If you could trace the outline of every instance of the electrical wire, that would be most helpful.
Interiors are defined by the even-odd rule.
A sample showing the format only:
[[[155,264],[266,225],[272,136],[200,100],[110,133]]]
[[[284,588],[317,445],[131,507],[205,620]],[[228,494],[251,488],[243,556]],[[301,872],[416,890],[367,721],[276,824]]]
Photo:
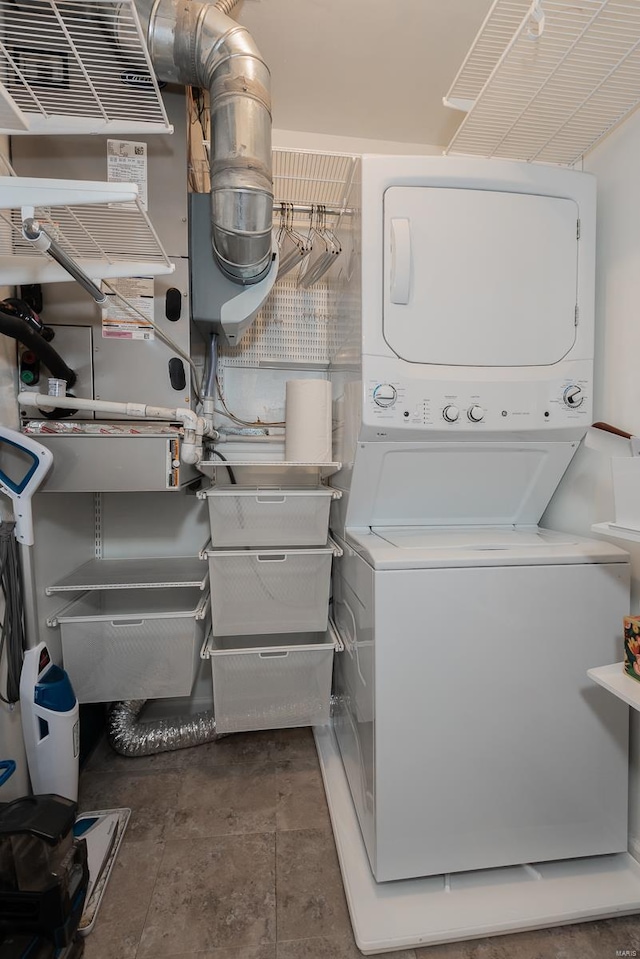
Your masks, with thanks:
[[[240,425],[252,428],[259,427],[285,427],[285,421],[260,421],[262,420],[249,421],[242,419],[231,412],[225,401],[218,376],[216,375],[215,379],[218,395],[224,411],[215,410],[219,415],[223,415]]]
[[[172,338],[157,324],[150,318],[133,304],[129,299],[118,292],[107,280],[103,280],[103,285],[121,302],[129,309],[143,319],[146,324],[152,326],[162,341],[167,345],[185,361],[190,366],[192,386],[195,396],[198,402],[202,400],[198,378],[198,370],[192,358],[178,346]]]
[[[11,705],[18,702],[20,694],[20,680],[25,634],[23,596],[21,570],[14,533],[15,523],[3,521],[0,525],[0,592],[4,599],[5,606],[3,619],[0,625],[0,659],[5,653],[7,660],[7,674],[6,695],[0,692],[0,700],[6,704]]]
[[[234,472],[232,468],[228,463],[227,458],[221,453],[217,450],[213,448],[210,452],[215,456],[222,460],[225,467],[227,471],[232,485],[237,485],[237,481]]]

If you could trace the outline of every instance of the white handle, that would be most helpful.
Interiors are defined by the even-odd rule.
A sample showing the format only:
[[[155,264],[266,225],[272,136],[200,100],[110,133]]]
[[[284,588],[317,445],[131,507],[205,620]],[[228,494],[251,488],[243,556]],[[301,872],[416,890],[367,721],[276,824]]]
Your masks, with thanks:
[[[263,555],[257,555],[256,558],[257,562],[263,563],[264,562],[285,562],[287,558],[287,554],[279,554],[275,555],[265,554]]]
[[[285,651],[259,652],[259,658],[285,658],[289,656],[289,651],[283,650]]]
[[[391,218],[391,287],[390,294],[392,304],[408,304],[410,293],[411,269],[411,243],[410,220],[406,218]]]
[[[285,495],[279,494],[259,494],[254,498],[258,504],[284,504],[287,498]]]
[[[140,626],[144,625],[145,620],[142,619],[138,620],[133,620],[111,621],[110,625],[115,628],[128,628],[134,626]]]

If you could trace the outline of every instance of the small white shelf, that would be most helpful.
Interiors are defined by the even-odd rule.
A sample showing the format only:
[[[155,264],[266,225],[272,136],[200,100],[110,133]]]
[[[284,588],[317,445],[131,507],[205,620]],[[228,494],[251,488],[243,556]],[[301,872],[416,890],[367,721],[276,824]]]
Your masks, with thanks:
[[[300,476],[312,475],[327,478],[340,470],[342,466],[341,462],[321,463],[307,463],[287,461],[252,460],[236,460],[228,459],[224,461],[218,458],[210,460],[203,460],[197,467],[200,472],[210,477],[214,477],[216,469],[232,468],[234,472],[245,470],[250,471],[256,471],[271,478],[271,483],[277,485],[277,479],[287,472]],[[253,486],[252,482],[242,482],[242,486]]]
[[[74,592],[91,590],[138,589],[144,588],[155,589],[170,589],[178,587],[197,587],[203,591],[208,581],[208,570],[198,557],[182,557],[154,558],[132,559],[93,559],[84,564],[60,580],[44,589],[47,595],[63,592]]]
[[[496,0],[445,100],[445,104],[469,111],[444,153],[500,157],[570,165],[576,162],[615,126],[634,110],[640,100],[640,10],[637,4],[618,0],[541,0],[536,9],[543,20],[533,18],[535,7],[529,0]]]
[[[633,679],[624,672],[623,662],[594,668],[587,671],[588,678],[600,685],[635,709],[640,710],[640,682]]]
[[[617,525],[613,523],[608,522],[595,524],[591,526],[591,531],[595,533],[617,539],[631,541],[640,543],[640,529],[633,529]]]
[[[153,276],[172,273],[175,267],[168,257],[148,216],[138,200],[138,189],[135,184],[66,180],[11,176],[0,176],[0,284],[18,285],[32,283],[71,281],[72,277],[48,256],[35,248],[22,234],[22,207],[35,208],[35,216],[45,230],[92,280],[132,276]]]
[[[133,0],[66,0],[58,4],[53,0],[0,0],[0,63],[3,67],[0,88],[0,134],[78,134],[127,135],[139,133],[172,133],[160,94]]]

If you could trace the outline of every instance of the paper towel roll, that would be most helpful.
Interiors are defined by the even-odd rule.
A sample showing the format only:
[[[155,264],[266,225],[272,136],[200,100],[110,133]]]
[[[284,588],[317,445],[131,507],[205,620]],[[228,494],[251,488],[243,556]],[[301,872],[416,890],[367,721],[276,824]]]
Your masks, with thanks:
[[[325,380],[312,379],[286,381],[285,444],[285,460],[289,462],[314,462],[323,463],[332,461],[332,419],[331,400],[332,396],[331,383]]]

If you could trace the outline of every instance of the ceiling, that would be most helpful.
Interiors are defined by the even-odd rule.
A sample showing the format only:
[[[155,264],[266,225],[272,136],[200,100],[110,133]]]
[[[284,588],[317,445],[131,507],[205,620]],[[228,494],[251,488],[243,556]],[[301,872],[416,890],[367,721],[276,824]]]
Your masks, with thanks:
[[[442,101],[493,0],[242,0],[230,14],[249,28],[272,73],[273,125],[279,129],[437,145],[447,144],[462,116],[442,106]]]

